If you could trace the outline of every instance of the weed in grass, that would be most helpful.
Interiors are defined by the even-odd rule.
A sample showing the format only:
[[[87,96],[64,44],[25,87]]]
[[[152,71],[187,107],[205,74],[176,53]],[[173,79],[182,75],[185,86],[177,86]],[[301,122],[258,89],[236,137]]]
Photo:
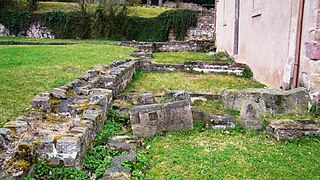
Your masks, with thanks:
[[[123,132],[121,128],[124,124],[122,123],[125,123],[124,120],[126,121],[124,117],[119,117],[119,111],[113,110],[109,110],[108,113],[108,119],[105,121],[103,126],[101,130],[97,133],[95,141],[95,145],[101,145],[106,144],[110,137],[117,135],[123,134],[126,132]]]
[[[90,150],[87,154],[84,159],[84,164],[85,168],[91,171],[94,178],[101,178],[106,170],[109,166],[113,157],[119,155],[120,153],[116,151],[107,150],[105,146],[99,145],[100,146],[96,146]]]
[[[145,170],[150,168],[149,164],[150,156],[147,154],[148,153],[143,151],[143,152],[138,153],[136,156],[136,161],[132,163],[131,163],[127,161],[122,162],[122,165],[126,168],[130,170],[132,174],[132,179],[138,180],[141,179],[151,179],[153,178],[149,175],[145,173]]]
[[[38,179],[48,179],[53,180],[62,179],[66,179],[85,180],[86,178],[86,173],[73,167],[69,167],[53,168],[46,165],[45,164],[37,163],[34,168],[34,173],[25,177],[25,180]]]

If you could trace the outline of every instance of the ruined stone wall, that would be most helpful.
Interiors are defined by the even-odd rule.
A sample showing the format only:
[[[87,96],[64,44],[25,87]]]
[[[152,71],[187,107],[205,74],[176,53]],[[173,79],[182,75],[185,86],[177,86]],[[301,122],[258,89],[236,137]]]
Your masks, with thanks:
[[[246,67],[246,65],[245,64],[235,63],[230,63],[208,62],[185,62],[181,64],[161,64],[153,63],[150,61],[144,60],[140,62],[140,67],[144,69],[144,70],[148,72],[152,72],[157,71],[155,72],[166,71],[178,71],[194,73],[202,73],[206,74],[223,73],[232,74],[234,75],[241,76]]]
[[[35,160],[41,161],[53,166],[74,166],[81,167],[82,163],[82,158],[93,141],[97,132],[99,131],[107,115],[107,111],[111,106],[111,102],[114,96],[124,89],[132,78],[137,69],[139,64],[138,60],[128,60],[124,61],[117,61],[110,65],[94,67],[96,69],[87,71],[75,80],[63,86],[54,89],[50,92],[40,93],[33,98],[33,110],[24,116],[18,117],[4,125],[4,128],[0,128],[0,138],[5,140],[0,142],[2,152],[0,158],[0,177],[5,178],[18,178],[23,176],[29,170],[14,166],[16,160],[28,162],[32,164]]]
[[[154,52],[181,52],[190,51],[194,52],[199,51],[207,51],[212,49],[214,45],[214,43],[209,41],[201,41],[196,40],[192,41],[185,41],[165,42],[146,42],[128,41],[124,41],[119,43],[119,45],[123,46],[127,46],[136,47],[140,50],[146,50]]]
[[[201,41],[213,41],[214,39],[214,12],[212,11],[202,11],[198,14],[197,21],[197,25],[194,27],[190,27],[187,32],[187,34],[185,38],[185,41],[192,41],[196,40]],[[176,41],[176,38],[172,29],[171,29],[168,36],[169,41]]]

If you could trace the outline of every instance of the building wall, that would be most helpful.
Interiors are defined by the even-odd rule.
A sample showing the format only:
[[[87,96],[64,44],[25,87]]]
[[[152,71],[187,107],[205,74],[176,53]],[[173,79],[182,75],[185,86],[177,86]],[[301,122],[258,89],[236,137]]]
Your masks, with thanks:
[[[239,44],[239,52],[236,56],[233,52],[235,11],[235,0],[220,0],[217,4],[217,47],[219,51],[227,51],[229,54],[234,55],[237,61],[245,63],[251,67],[256,79],[271,87],[277,88],[281,87],[288,88],[292,79],[293,68],[295,48],[299,0],[288,0],[284,1],[274,0],[252,0],[240,1]],[[310,58],[306,58],[306,47],[305,43],[310,42],[310,29],[315,29],[315,19],[319,4],[317,0],[305,0],[305,7],[301,53],[300,81],[302,86],[311,87],[311,76],[310,66],[311,68]],[[315,66],[320,68],[318,65]]]

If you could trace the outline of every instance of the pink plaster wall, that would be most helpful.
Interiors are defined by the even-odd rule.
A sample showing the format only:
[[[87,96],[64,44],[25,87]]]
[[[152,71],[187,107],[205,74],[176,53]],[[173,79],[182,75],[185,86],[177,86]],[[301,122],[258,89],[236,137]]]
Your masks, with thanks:
[[[270,87],[277,88],[284,84],[284,77],[289,76],[292,72],[292,65],[294,57],[296,27],[298,12],[298,0],[250,0],[240,1],[240,20],[239,43],[239,51],[238,55],[233,55],[234,29],[235,0],[220,0],[217,4],[217,35],[216,33],[218,51],[228,51],[228,53],[235,56],[237,61],[245,63],[251,67],[256,79]],[[301,65],[300,78],[304,72],[310,76],[310,67],[309,60],[306,55],[306,43],[309,42],[310,28],[314,27],[316,20],[313,18],[316,17],[314,10],[318,8],[318,0],[306,0],[301,53]],[[308,53],[314,56],[318,56],[318,50]],[[226,13],[223,13],[224,3],[226,4]],[[257,6],[257,2],[261,2],[261,6]],[[253,3],[256,2],[255,9]],[[306,77],[307,81],[311,78]],[[284,70],[287,65],[287,71]],[[224,25],[223,21],[227,22]]]

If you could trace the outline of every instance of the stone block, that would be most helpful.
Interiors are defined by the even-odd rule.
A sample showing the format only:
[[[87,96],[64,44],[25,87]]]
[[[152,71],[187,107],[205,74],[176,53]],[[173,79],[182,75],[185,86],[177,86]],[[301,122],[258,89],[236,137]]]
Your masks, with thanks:
[[[152,94],[153,93],[147,93],[139,95],[138,100],[139,105],[154,104],[155,102],[155,100]]]
[[[32,103],[32,108],[34,109],[41,110],[48,113],[51,112],[51,106],[50,108],[51,103],[50,94],[48,93],[41,93],[37,95],[36,95],[33,100]]]
[[[19,120],[15,121],[11,121],[5,124],[4,127],[5,128],[12,130],[14,133],[20,135],[28,130],[28,123],[26,121],[22,121]]]
[[[273,120],[269,121],[267,126],[266,133],[267,135],[275,137],[278,140],[292,139],[297,138],[303,136],[311,135],[320,136],[320,123],[312,120]]]
[[[68,97],[68,92],[64,89],[59,88],[55,88],[51,91],[51,95],[56,98],[59,99],[67,99]]]
[[[112,90],[107,89],[103,89],[99,88],[100,89],[92,89],[92,91],[88,98],[88,103],[91,104],[96,105],[107,106],[107,103],[108,105],[110,99],[112,96]]]
[[[158,133],[163,132],[174,131],[178,131],[182,129],[193,129],[193,122],[191,108],[190,104],[190,100],[185,100],[183,101],[179,101],[162,104],[143,105],[135,107],[130,110],[130,118],[132,125],[132,130],[134,135],[141,137],[152,136]]]
[[[320,43],[306,43],[306,56],[312,60],[319,60],[320,58]]]
[[[277,89],[262,89],[250,88],[252,89],[236,90],[237,89],[226,90],[221,93],[221,100],[223,104],[225,109],[230,109],[241,110],[242,103],[245,102],[257,103],[259,112],[261,115],[274,114],[293,114],[291,113],[300,114],[304,114],[308,112],[308,108],[309,98],[307,90],[304,88],[298,88],[288,91]]]
[[[96,110],[88,109],[84,111],[83,114],[84,119],[95,121],[97,121],[101,118],[102,110]]]
[[[11,137],[12,131],[10,129],[4,128],[0,128],[0,150],[5,150],[9,147],[7,145],[9,144],[12,139]]]
[[[55,139],[54,138],[53,136],[47,136],[47,137],[40,141],[37,147],[37,153],[40,158],[50,158],[55,157],[57,152],[56,151],[54,144]]]
[[[256,103],[244,102],[243,103],[241,108],[240,115],[238,121],[239,125],[244,128],[246,129],[261,130],[262,128],[262,122],[260,121],[258,105]]]
[[[61,138],[57,140],[56,144],[57,158],[64,162],[64,165],[69,166],[76,166],[80,165],[79,162],[80,154],[82,154],[82,152],[81,143],[79,138],[70,137],[66,136],[62,136]]]
[[[85,86],[84,86],[76,88],[76,90],[77,94],[81,96],[85,96],[89,95],[89,94],[91,91],[91,86],[89,85]]]
[[[234,117],[227,115],[216,115],[207,113],[206,117],[205,115],[206,123],[206,128],[209,129],[213,129],[215,130],[220,129],[235,128],[235,122]]]
[[[115,136],[109,139],[107,144],[107,148],[111,150],[121,151],[134,152],[136,151],[136,145],[138,141],[138,137],[136,136]]]

